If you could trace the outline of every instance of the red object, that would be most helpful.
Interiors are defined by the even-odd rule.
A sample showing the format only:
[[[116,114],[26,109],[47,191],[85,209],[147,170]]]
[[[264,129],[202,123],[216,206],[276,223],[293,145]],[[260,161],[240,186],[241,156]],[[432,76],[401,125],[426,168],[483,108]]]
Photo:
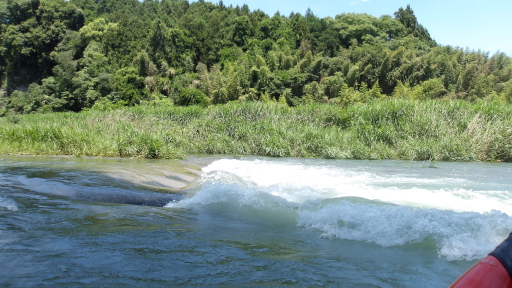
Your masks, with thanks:
[[[449,288],[512,288],[512,281],[507,271],[498,259],[491,255],[489,255],[481,260],[472,267],[456,281]]]

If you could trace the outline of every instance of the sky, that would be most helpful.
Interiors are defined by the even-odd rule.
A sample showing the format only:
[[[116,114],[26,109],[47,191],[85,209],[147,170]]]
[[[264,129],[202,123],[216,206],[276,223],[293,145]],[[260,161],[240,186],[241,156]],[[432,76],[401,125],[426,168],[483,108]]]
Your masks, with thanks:
[[[259,9],[272,17],[278,10],[281,15],[289,16],[291,12],[297,12],[303,15],[309,7],[318,18],[333,17],[339,14],[346,13],[365,13],[378,17],[385,15],[392,15],[401,7],[405,8],[409,3],[419,21],[429,32],[431,36],[438,44],[484,51],[488,52],[492,55],[498,51],[506,53],[512,57],[512,0],[315,0],[223,0],[224,5],[241,6],[246,3],[252,11]],[[219,0],[205,0],[218,4]]]

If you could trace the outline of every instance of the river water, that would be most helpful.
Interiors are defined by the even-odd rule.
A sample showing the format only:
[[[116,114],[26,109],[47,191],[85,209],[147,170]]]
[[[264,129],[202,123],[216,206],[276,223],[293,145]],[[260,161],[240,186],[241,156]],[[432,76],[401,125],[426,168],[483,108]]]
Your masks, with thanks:
[[[176,287],[288,287],[446,287],[505,238],[512,229],[512,164],[387,161],[361,161],[244,157],[192,157],[185,161],[44,157],[19,157],[1,156],[0,161],[0,287]]]

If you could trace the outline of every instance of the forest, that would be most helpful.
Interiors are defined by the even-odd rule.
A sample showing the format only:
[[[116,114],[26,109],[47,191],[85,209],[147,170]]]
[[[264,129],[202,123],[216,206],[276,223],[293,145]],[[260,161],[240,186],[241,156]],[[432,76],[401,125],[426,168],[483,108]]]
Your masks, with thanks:
[[[456,47],[438,45],[419,22],[410,6],[398,8],[394,15],[384,15],[379,18],[365,14],[340,14],[332,18],[319,18],[310,10],[300,13],[267,15],[259,10],[252,10],[247,6],[225,6],[221,0],[216,4],[201,0],[191,3],[185,0],[9,0],[0,2],[1,40],[0,61],[0,116],[67,111],[110,110],[126,106],[148,105],[161,106],[215,105],[236,101],[279,102],[293,107],[310,103],[329,103],[343,107],[388,98],[405,98],[415,100],[450,99],[512,103],[512,60],[506,53],[473,51]]]

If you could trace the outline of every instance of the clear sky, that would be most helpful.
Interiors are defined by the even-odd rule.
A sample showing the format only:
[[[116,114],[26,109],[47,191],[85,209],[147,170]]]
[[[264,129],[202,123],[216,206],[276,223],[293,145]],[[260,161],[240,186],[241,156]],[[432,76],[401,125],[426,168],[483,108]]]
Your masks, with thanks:
[[[409,3],[419,21],[429,32],[432,38],[442,45],[448,45],[471,49],[487,51],[493,54],[499,50],[512,56],[512,0],[223,0],[224,5],[241,6],[246,3],[252,11],[259,9],[271,16],[278,11],[283,15],[287,16],[292,12],[304,13],[309,7],[317,17],[323,18],[328,16],[332,17],[344,13],[366,13],[378,17],[382,15],[392,15],[401,7],[405,8]],[[205,0],[218,4],[219,0]]]

